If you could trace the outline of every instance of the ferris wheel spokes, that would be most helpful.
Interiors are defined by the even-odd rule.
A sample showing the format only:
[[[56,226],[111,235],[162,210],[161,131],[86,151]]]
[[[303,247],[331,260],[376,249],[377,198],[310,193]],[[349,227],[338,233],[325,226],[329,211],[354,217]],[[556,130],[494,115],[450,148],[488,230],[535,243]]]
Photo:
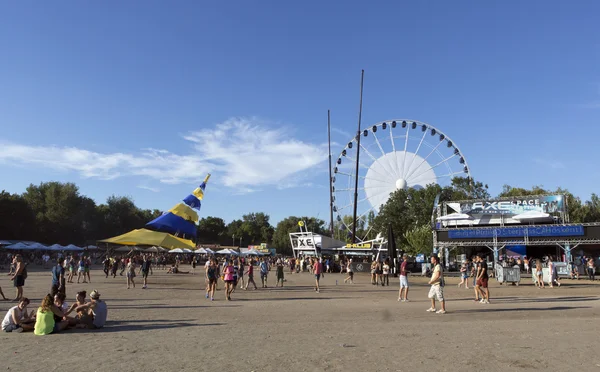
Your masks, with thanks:
[[[435,168],[453,158],[456,157],[456,154],[454,154],[449,157],[444,159],[438,163],[432,166],[430,166],[430,168],[422,172],[417,176],[414,177],[417,178],[431,170],[435,169]]]
[[[377,159],[361,144],[361,146],[360,146],[374,162],[376,162],[381,165],[384,170],[387,171],[388,171],[384,165]],[[395,172],[390,172],[393,173]]]
[[[386,153],[385,153],[377,136],[375,132],[372,133],[379,148],[382,154],[382,157],[386,157]],[[394,175],[398,178],[398,174],[394,168],[390,163],[389,167]],[[390,131],[391,133],[391,128]],[[362,143],[361,146],[362,148]]]
[[[425,132],[424,132],[422,137],[416,150],[413,154],[412,158],[408,166],[408,171],[410,171],[412,165],[416,157],[425,138],[427,133]],[[409,177],[403,174],[403,177],[405,180]]]

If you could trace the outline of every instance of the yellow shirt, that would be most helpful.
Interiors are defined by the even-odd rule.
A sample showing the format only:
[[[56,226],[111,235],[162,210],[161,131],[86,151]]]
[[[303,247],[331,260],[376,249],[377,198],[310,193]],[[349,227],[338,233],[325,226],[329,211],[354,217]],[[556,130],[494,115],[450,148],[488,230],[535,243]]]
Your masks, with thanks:
[[[50,310],[45,312],[41,312],[41,306],[37,311],[35,327],[34,328],[34,335],[47,335],[52,333],[54,329],[55,324],[54,317],[54,313]]]
[[[436,265],[433,272],[432,277],[435,277],[437,273],[438,274],[439,274],[438,278],[434,281],[431,282],[432,285],[440,285],[443,275],[442,269],[440,264],[436,264]]]

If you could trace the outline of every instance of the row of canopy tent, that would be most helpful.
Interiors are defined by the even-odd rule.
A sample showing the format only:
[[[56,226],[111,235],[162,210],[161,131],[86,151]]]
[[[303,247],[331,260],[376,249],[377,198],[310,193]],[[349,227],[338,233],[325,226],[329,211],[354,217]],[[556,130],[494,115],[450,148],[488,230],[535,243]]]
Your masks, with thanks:
[[[38,250],[61,251],[84,251],[85,249],[72,244],[65,246],[60,245],[56,244],[50,246],[46,246],[40,243],[26,244],[22,242],[21,242],[5,246],[4,249],[15,250]]]
[[[196,250],[184,249],[179,248],[168,251],[168,253],[172,253],[195,254],[210,254],[225,255],[244,256],[255,255],[260,256],[264,255],[264,254],[255,250],[251,250],[244,252],[240,253],[234,250],[230,249],[223,249],[218,251],[214,251],[209,248],[200,248]]]

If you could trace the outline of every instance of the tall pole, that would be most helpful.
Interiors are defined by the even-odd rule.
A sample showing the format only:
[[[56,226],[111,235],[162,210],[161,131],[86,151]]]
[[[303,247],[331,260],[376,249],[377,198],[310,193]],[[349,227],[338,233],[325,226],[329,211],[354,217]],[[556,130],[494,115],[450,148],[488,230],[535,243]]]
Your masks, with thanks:
[[[330,233],[332,238],[334,238],[334,229],[333,208],[333,188],[332,181],[333,183],[332,172],[332,163],[331,146],[330,123],[330,110],[328,110],[328,136],[329,158],[329,179],[330,201]]]
[[[359,171],[360,142],[361,136],[361,126],[362,110],[363,92],[364,68],[361,72],[360,97],[359,115],[358,119],[357,142],[356,169],[355,170],[355,180],[354,201],[353,216],[352,239],[352,243],[356,243],[357,212],[358,189]]]

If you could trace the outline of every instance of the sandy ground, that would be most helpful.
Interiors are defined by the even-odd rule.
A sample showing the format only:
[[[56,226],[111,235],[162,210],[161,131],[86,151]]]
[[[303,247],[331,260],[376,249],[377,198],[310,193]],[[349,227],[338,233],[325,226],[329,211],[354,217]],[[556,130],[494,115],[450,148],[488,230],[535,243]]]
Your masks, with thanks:
[[[92,284],[73,284],[66,288],[69,300],[73,299],[76,291],[98,289],[109,306],[109,321],[103,330],[74,330],[42,337],[27,333],[18,334],[0,333],[0,370],[25,371],[166,371],[402,371],[439,371],[474,370],[497,371],[570,370],[584,366],[592,370],[600,370],[600,357],[597,344],[600,308],[597,285],[583,280],[577,283],[566,280],[561,288],[538,290],[525,278],[520,286],[502,286],[491,279],[492,305],[473,303],[473,290],[456,289],[457,278],[451,278],[445,290],[448,314],[440,315],[424,312],[429,306],[427,281],[419,277],[411,278],[410,303],[397,302],[398,279],[393,279],[391,287],[372,287],[366,275],[357,275],[355,285],[344,284],[341,274],[327,274],[323,280],[321,294],[312,289],[313,277],[309,273],[286,275],[286,287],[252,291],[236,291],[231,302],[224,301],[224,292],[220,290],[214,303],[205,299],[203,275],[167,275],[163,270],[155,270],[147,290],[142,290],[139,282],[136,289],[127,290],[124,277],[106,279],[100,269],[92,272]],[[50,273],[30,271],[24,292],[36,306],[50,286]],[[4,275],[0,281],[4,291],[14,296],[10,281]],[[13,304],[0,301],[2,315]],[[274,284],[274,275],[270,275],[270,284]]]

